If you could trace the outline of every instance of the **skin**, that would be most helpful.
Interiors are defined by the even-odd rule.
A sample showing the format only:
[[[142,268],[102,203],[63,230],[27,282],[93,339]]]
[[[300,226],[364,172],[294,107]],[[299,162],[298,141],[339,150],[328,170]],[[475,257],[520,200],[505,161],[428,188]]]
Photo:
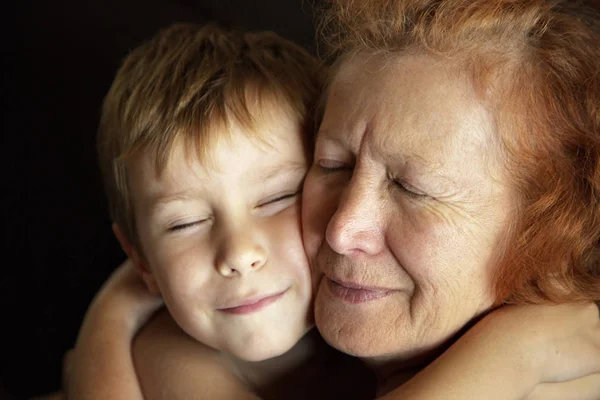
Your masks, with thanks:
[[[302,141],[301,127],[297,120],[280,107],[262,117],[258,130],[262,138],[237,125],[232,126],[232,140],[224,139],[215,144],[210,153],[210,159],[200,160],[195,153],[190,157],[183,142],[176,142],[171,158],[162,174],[155,173],[152,156],[144,153],[131,163],[130,184],[141,247],[132,255],[149,288],[162,296],[172,317],[185,332],[198,341],[246,361],[261,360],[279,355],[289,350],[312,327],[311,308],[311,277],[301,238],[299,194],[307,168],[307,160]],[[243,306],[266,297],[271,303],[254,312]]]
[[[513,196],[505,183],[490,116],[475,94],[467,78],[441,60],[423,55],[378,56],[362,54],[343,60],[329,89],[324,118],[318,134],[314,160],[304,185],[303,220],[305,248],[319,279],[315,305],[316,324],[326,341],[341,351],[358,356],[386,370],[384,375],[427,363],[468,323],[489,310],[493,303],[491,288],[494,252],[510,214]]]

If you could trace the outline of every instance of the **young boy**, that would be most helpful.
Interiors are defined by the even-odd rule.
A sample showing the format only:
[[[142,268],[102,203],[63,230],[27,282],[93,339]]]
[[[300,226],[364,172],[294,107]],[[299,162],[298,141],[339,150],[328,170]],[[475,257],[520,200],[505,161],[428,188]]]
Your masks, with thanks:
[[[171,317],[196,343],[212,372],[209,381],[214,387],[218,369],[223,370],[220,397],[230,397],[250,387],[263,395],[268,377],[280,377],[306,363],[310,348],[319,347],[319,361],[332,349],[326,347],[316,332],[306,335],[312,327],[312,292],[310,271],[302,244],[299,213],[302,184],[310,162],[314,122],[310,119],[322,89],[323,71],[319,63],[302,48],[271,33],[244,34],[224,31],[212,26],[173,25],[133,51],[124,61],[104,102],[98,140],[98,152],[116,235],[150,292],[163,298]],[[260,364],[246,362],[274,359],[267,368],[271,371],[255,376]],[[147,380],[141,375],[144,390],[156,380]],[[121,326],[112,321],[110,330]],[[235,387],[230,378],[242,382]]]
[[[98,150],[116,236],[145,284],[142,288],[131,265],[124,266],[110,280],[91,305],[78,338],[69,389],[72,398],[202,398],[213,399],[274,398],[372,398],[371,376],[356,362],[326,346],[312,327],[312,289],[310,269],[302,246],[299,210],[303,178],[310,164],[315,107],[323,87],[323,71],[318,62],[298,46],[271,33],[241,34],[209,26],[173,25],[127,55],[105,100],[99,133]],[[447,367],[453,358],[443,357],[419,377],[433,376],[441,387],[465,386]],[[500,359],[498,350],[481,353],[477,340],[470,342],[471,350],[456,350],[449,354],[457,360],[489,354],[498,365],[518,359],[518,355]],[[486,393],[494,393],[496,389],[478,375],[476,364],[463,363],[461,372]],[[169,314],[161,313],[139,337],[134,347],[135,369],[130,351],[133,336],[160,304],[163,299]],[[500,370],[504,379],[531,371],[523,362],[508,372],[501,368],[485,371],[491,378]],[[425,380],[413,380],[410,393],[421,393]],[[513,353],[518,351],[514,337],[509,339]],[[532,373],[530,389],[540,378]],[[392,393],[400,398],[402,389]]]

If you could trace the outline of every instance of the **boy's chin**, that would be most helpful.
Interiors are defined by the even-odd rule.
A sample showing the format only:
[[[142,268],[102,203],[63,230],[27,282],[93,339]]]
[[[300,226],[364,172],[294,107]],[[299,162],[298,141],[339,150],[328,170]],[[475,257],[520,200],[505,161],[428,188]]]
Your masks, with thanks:
[[[284,337],[270,337],[266,338],[263,336],[259,340],[245,344],[234,349],[225,349],[223,350],[241,361],[250,362],[260,362],[279,357],[287,353],[295,347],[312,327],[313,326],[307,326],[306,330],[296,335],[291,335]]]
[[[266,346],[248,346],[243,349],[240,349],[236,351],[230,351],[229,353],[236,358],[242,361],[249,362],[259,362],[264,361],[278,357],[290,351],[300,339],[299,337],[295,342],[286,341],[286,343],[271,343]]]

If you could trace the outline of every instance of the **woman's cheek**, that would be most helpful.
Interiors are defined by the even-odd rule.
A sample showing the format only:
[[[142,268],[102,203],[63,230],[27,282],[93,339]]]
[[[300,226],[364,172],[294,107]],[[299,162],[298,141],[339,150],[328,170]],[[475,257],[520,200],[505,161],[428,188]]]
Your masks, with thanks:
[[[304,245],[310,261],[315,256],[321,244],[324,237],[328,222],[335,212],[339,198],[339,189],[334,186],[329,186],[328,190],[327,180],[321,178],[309,176],[305,183],[302,208],[302,225]]]

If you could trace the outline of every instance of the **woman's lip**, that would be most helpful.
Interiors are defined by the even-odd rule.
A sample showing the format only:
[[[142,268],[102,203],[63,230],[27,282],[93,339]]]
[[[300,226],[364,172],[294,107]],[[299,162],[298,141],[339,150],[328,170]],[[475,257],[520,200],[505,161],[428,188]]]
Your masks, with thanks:
[[[286,293],[288,289],[283,291],[275,294],[257,298],[253,298],[242,301],[240,304],[233,307],[219,308],[218,311],[224,312],[232,314],[247,314],[259,311],[278,300]]]
[[[358,304],[373,301],[387,296],[394,292],[393,290],[380,288],[367,287],[353,283],[339,282],[326,278],[329,289],[332,294],[342,300],[354,304]]]

